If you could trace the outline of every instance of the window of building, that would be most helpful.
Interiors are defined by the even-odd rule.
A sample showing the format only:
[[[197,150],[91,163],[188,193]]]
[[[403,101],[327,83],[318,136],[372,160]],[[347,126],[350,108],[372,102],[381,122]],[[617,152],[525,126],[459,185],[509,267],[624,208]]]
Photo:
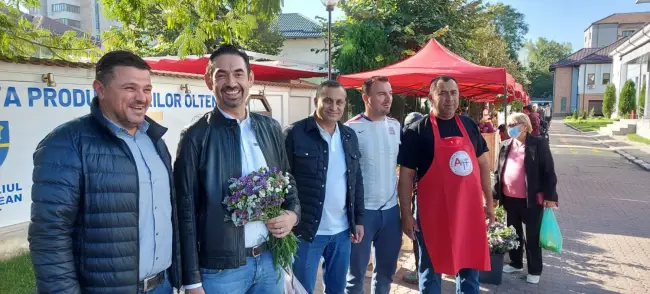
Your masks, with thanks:
[[[79,21],[65,18],[61,18],[56,20],[58,21],[69,26],[75,27],[76,28],[80,28],[81,26],[81,22]]]
[[[623,37],[627,37],[633,35],[635,31],[636,30],[624,30],[623,32],[622,30],[622,35]]]
[[[610,83],[610,73],[603,73],[602,76],[602,84],[605,85]]]
[[[60,3],[56,4],[52,4],[52,12],[63,12],[63,11],[75,13],[80,13],[80,6],[72,5],[64,3]]]
[[[589,73],[587,76],[587,86],[589,89],[593,89],[595,86],[595,73]]]
[[[565,111],[569,110],[567,108],[567,97],[561,97],[560,109],[562,109],[559,111]]]
[[[57,12],[64,11],[65,9],[65,4],[53,4],[52,7],[52,12]]]

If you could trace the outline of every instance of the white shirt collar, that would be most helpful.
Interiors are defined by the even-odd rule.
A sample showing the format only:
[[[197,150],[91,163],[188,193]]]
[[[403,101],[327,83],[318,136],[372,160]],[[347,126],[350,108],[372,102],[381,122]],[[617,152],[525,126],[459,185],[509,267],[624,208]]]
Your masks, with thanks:
[[[318,128],[321,132],[327,133],[329,136],[329,132],[328,132],[322,128],[318,122],[316,122],[316,124]],[[338,123],[336,123],[335,128],[334,134],[332,135],[338,135],[340,134],[339,130]]]
[[[217,106],[216,108],[220,111],[223,116],[229,119],[233,119],[237,121],[239,125],[247,123],[249,121],[248,119],[249,117],[248,110],[246,110],[246,118],[243,120],[239,120],[233,117],[227,113],[225,112]]]

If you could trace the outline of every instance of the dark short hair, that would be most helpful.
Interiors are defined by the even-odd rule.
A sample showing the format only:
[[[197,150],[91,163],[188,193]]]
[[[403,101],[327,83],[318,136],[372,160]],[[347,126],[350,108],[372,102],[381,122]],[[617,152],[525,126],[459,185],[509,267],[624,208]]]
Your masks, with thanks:
[[[530,112],[533,112],[533,107],[532,105],[528,105],[523,108]]]
[[[433,79],[430,84],[430,92],[431,92],[436,89],[435,88],[437,84],[438,81],[442,80],[443,82],[447,82],[451,80],[453,80],[458,86],[458,82],[454,77],[446,75],[442,75]]]
[[[222,55],[233,55],[240,56],[244,60],[248,74],[251,72],[250,60],[248,55],[237,47],[229,44],[224,44],[226,45],[222,45],[210,55],[208,63],[206,70],[206,75],[211,76],[215,69],[215,64],[214,62],[216,58]]]
[[[364,81],[364,82],[362,86],[362,93],[364,94],[368,94],[373,84],[377,82],[387,82],[389,81],[387,77],[383,76],[374,76]]]
[[[318,86],[316,94],[317,96],[315,97],[321,97],[322,93],[325,88],[342,88],[345,90],[344,86],[339,82],[335,80],[328,80],[324,81]]]
[[[424,117],[424,115],[418,112],[410,112],[406,117],[404,121],[404,125],[407,126],[413,123],[418,121]]]
[[[96,64],[95,68],[96,72],[95,79],[99,81],[104,85],[108,84],[113,77],[113,69],[118,66],[133,67],[144,70],[151,70],[150,65],[139,56],[129,51],[120,50],[109,52],[102,56]]]

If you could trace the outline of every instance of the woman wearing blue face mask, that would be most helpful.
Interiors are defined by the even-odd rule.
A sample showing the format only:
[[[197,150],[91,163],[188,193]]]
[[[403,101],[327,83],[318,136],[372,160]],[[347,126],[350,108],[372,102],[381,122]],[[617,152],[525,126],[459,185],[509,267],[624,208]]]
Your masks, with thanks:
[[[527,282],[534,284],[538,284],[542,270],[542,253],[539,243],[542,216],[544,207],[553,207],[557,205],[558,197],[556,190],[557,180],[554,168],[554,164],[548,141],[541,137],[529,135],[532,131],[532,126],[528,115],[521,113],[514,113],[507,118],[507,132],[510,138],[501,143],[495,184],[493,191],[493,197],[503,206],[507,213],[507,224],[514,226],[519,237],[520,247],[509,252],[511,262],[502,269],[507,273],[523,272],[524,247],[526,255],[528,274],[526,278]],[[525,238],[522,224],[526,225]]]

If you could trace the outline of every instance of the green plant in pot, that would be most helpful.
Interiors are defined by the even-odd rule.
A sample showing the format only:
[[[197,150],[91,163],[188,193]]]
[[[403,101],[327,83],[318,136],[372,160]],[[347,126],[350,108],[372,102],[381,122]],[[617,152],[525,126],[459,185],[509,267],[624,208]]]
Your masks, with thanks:
[[[499,206],[495,211],[496,221],[488,227],[488,242],[490,251],[491,263],[491,271],[487,272],[480,272],[479,281],[482,283],[498,285],[502,283],[502,279],[504,260],[504,254],[520,246],[517,233],[514,226],[507,226],[506,221],[506,213],[503,207]]]

